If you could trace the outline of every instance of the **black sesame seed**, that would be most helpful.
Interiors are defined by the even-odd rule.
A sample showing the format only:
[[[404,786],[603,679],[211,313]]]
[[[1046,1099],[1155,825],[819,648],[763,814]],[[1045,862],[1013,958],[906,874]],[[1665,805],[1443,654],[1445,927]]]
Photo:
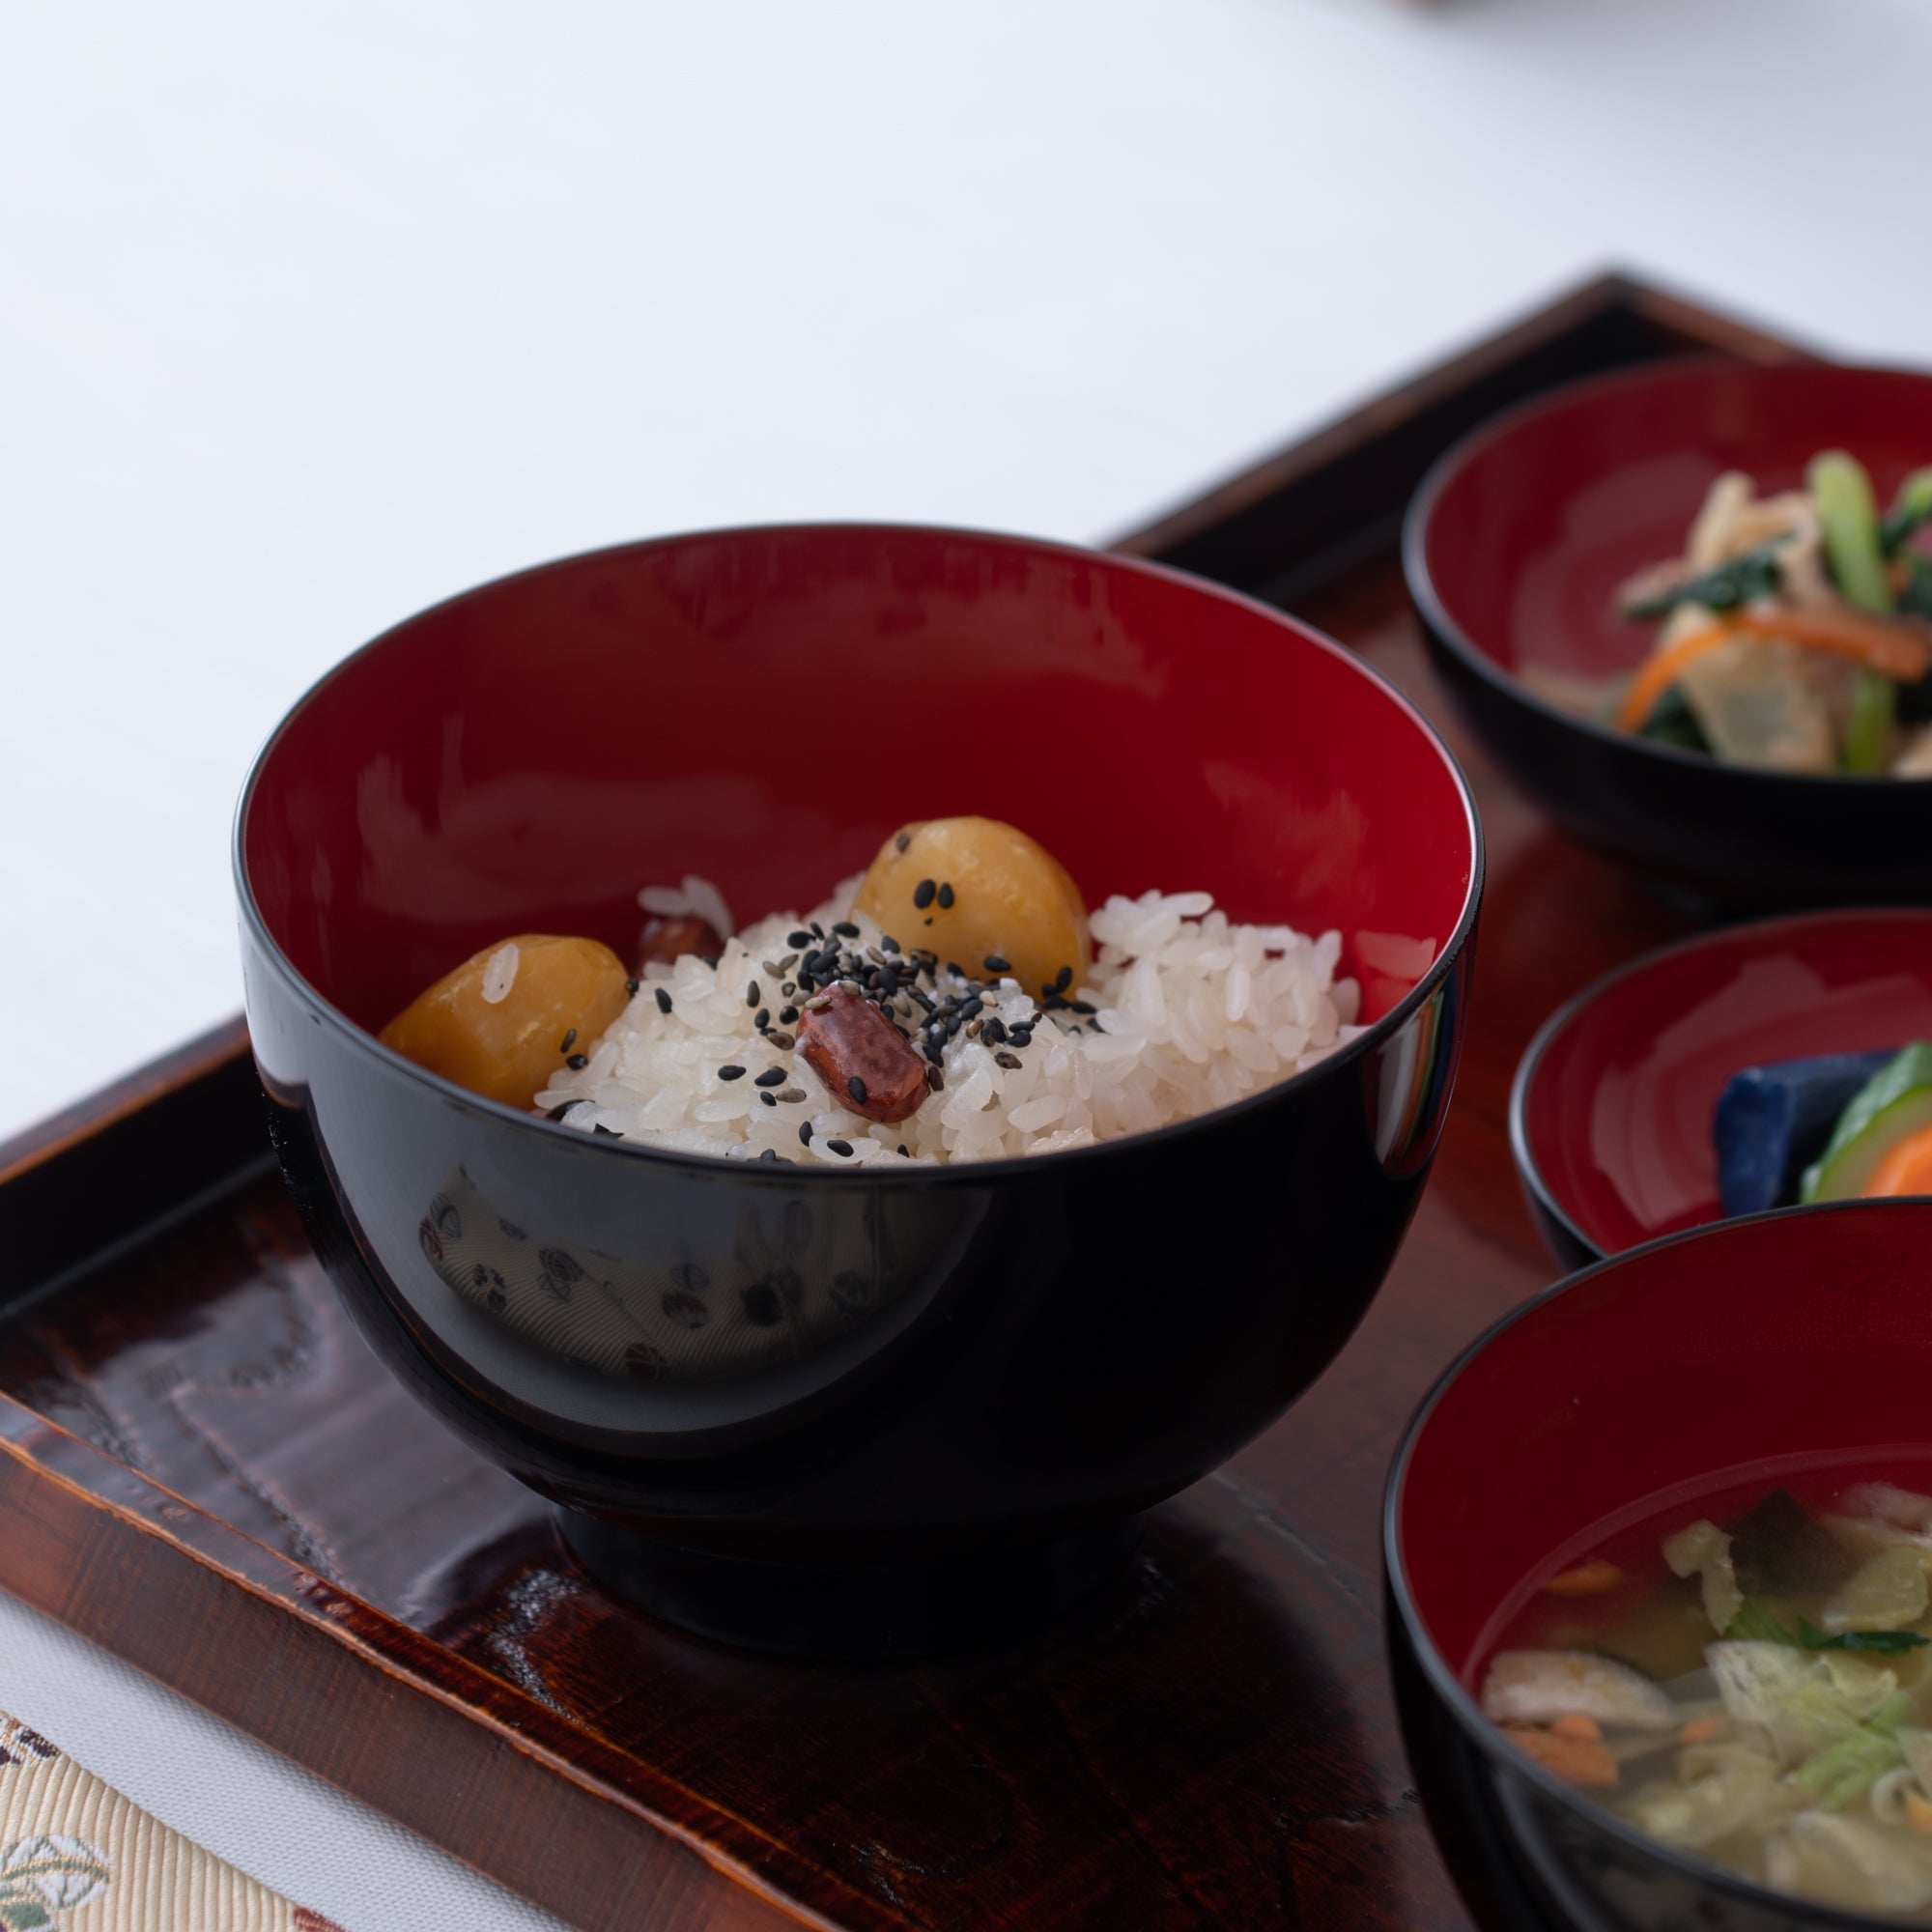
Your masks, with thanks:
[[[548,1111],[545,1117],[549,1122],[561,1122],[572,1107],[577,1103],[573,1101],[567,1101]]]
[[[778,1163],[781,1158],[775,1149],[767,1148],[760,1151],[757,1159],[763,1162],[772,1163]]]
[[[762,1103],[770,1107],[774,1107],[778,1104],[776,1096],[768,1091],[758,1095]]]
[[[793,998],[798,990],[796,981],[787,980],[782,983],[781,988],[781,996],[788,1001]]]
[[[955,978],[963,979],[967,977],[964,973],[963,969],[957,962],[949,961],[947,965],[947,972]]]
[[[636,979],[627,979],[625,984],[627,996],[634,997],[639,989],[640,981]]]
[[[734,1081],[744,1076],[747,1070],[744,1066],[736,1065],[727,1065],[718,1068],[718,1077],[724,1081]]]
[[[900,1156],[910,1158],[909,1150],[904,1144],[900,1144],[896,1150]]]
[[[568,1053],[575,1044],[578,1037],[578,1030],[573,1027],[567,1031],[561,1041],[558,1049],[560,1053]]]
[[[984,1023],[984,1037],[997,1043],[1003,1042],[1008,1037],[1008,1032],[1004,1022],[996,1016],[987,1019]]]
[[[782,1085],[787,1077],[786,1069],[781,1066],[774,1066],[766,1069],[754,1077],[754,1085],[760,1088],[769,1088]]]
[[[997,954],[987,954],[981,963],[986,972],[995,976],[1004,975],[1010,971],[1009,961]]]
[[[857,938],[860,934],[860,928],[856,923],[849,921],[842,921],[835,923],[832,929],[834,933],[845,938]]]
[[[788,1087],[778,1094],[779,1101],[787,1104],[796,1104],[804,1101],[807,1096],[803,1089],[796,1087]]]
[[[810,934],[822,943],[826,936],[823,926],[817,921],[810,922]]]
[[[1062,966],[1057,975],[1051,990],[1064,994],[1073,980],[1073,969],[1070,964]]]
[[[577,1071],[582,1070],[588,1065],[588,1056],[582,1053],[573,1053],[566,1059],[565,1064],[570,1070]]]
[[[1087,1021],[1088,1030],[1096,1034],[1104,1034],[1105,1030],[1097,1017]]]
[[[593,1136],[621,1137],[616,1130],[610,1128],[600,1122],[593,1123],[591,1131]]]
[[[1064,996],[1057,992],[1047,991],[1042,996],[1041,1005],[1046,1011],[1061,1011],[1069,1009],[1070,1004]]]
[[[926,1079],[928,1088],[933,1092],[940,1092],[944,1090],[944,1077],[940,1066],[936,1062],[927,1068]]]
[[[765,1037],[771,1044],[784,1050],[790,1050],[795,1044],[794,1036],[787,1032],[772,1028]]]
[[[715,971],[718,965],[718,957],[714,955],[700,955],[701,963],[711,970]]]
[[[1069,1003],[1071,1010],[1084,1016],[1090,1016],[1096,1012],[1097,1009],[1093,1003],[1089,1002],[1076,1000]]]
[[[928,877],[921,880],[915,888],[913,895],[913,902],[916,908],[923,912],[932,903],[937,892],[936,882]]]
[[[937,902],[941,909],[952,909],[954,903],[954,895],[952,886],[949,882],[940,884],[937,894]]]
[[[828,1139],[824,1144],[828,1151],[839,1156],[849,1156],[853,1151],[850,1143],[842,1139]]]
[[[664,987],[655,988],[655,1000],[661,1013],[669,1014],[672,1010],[672,1000],[670,994]]]
[[[760,985],[756,979],[748,982],[746,998],[746,1005],[753,1009],[762,1004],[762,993]]]
[[[799,1016],[796,1007],[786,1005],[780,1009],[779,1018],[781,1025],[789,1026],[795,1023]]]
[[[794,949],[801,949],[809,947],[812,943],[813,933],[803,930],[795,930],[787,936],[786,945]]]
[[[882,934],[880,941],[880,949],[887,953],[898,953],[901,950],[898,942],[892,935]]]
[[[1024,1065],[1016,1054],[1007,1051],[1000,1051],[995,1054],[996,1065],[1009,1069],[1018,1069]]]
[[[849,1077],[846,1083],[848,1093],[855,1103],[863,1104],[867,1100],[867,1091],[865,1081],[859,1076],[854,1075]]]
[[[1009,1030],[1008,1037],[1011,1044],[1016,1047],[1024,1047],[1030,1044],[1034,1022],[1029,1022],[1021,1025],[1017,1025]]]
[[[809,1120],[799,1126],[799,1138],[802,1144],[809,1146],[811,1142],[813,1131],[812,1123]]]
[[[762,1033],[769,1027],[771,1019],[770,1009],[762,1007],[754,1016],[754,1028]]]
[[[912,833],[902,831],[895,838],[895,847],[898,853],[903,854],[909,847],[912,840]]]

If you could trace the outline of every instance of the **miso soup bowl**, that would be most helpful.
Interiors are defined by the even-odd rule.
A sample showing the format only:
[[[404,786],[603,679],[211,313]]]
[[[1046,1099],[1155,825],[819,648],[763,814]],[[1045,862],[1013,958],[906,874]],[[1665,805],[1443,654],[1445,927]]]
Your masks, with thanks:
[[[1876,1926],[1880,1921],[1777,1894],[1653,1840],[1521,1755],[1480,1715],[1477,1677],[1499,1611],[1558,1547],[1671,1488],[1703,1488],[1793,1467],[1865,1464],[1932,1443],[1932,1202],[1886,1201],[1773,1211],[1654,1241],[1577,1274],[1517,1310],[1464,1351],[1423,1404],[1397,1454],[1383,1515],[1389,1644],[1402,1728],[1433,1832],[1479,1922],[1533,1932],[1608,1932],[1608,1928],[1698,1927],[1700,1932]]]
[[[1829,903],[1922,899],[1932,893],[1932,783],[1877,777],[1776,774],[1732,766],[1583,719],[1541,697],[1520,675],[1526,663],[1592,680],[1631,668],[1650,652],[1656,627],[1624,622],[1613,610],[1616,588],[1640,566],[1678,555],[1709,485],[1726,469],[1750,472],[1762,492],[1798,487],[1812,454],[1844,447],[1865,462],[1884,501],[1906,474],[1932,461],[1932,375],[1830,365],[1751,366],[1712,357],[1672,360],[1564,386],[1503,414],[1447,451],[1421,485],[1405,521],[1404,566],[1434,662],[1482,748],[1570,835],[1645,871],[1738,908],[1776,910]]]
[[[1160,568],[1047,543],[909,526],[744,528],[643,543],[557,563],[472,590],[378,638],[306,695],[268,743],[242,797],[235,847],[250,1029],[283,1166],[318,1252],[376,1351],[452,1430],[557,1505],[566,1542],[598,1576],[643,1606],[716,1635],[782,1650],[884,1656],[985,1643],[1101,1590],[1131,1551],[1138,1514],[1217,1465],[1284,1411],[1340,1349],[1381,1283],[1427,1177],[1457,1061],[1482,870],[1477,818],[1460,772],[1427,723],[1348,652],[1273,611]],[[1321,1065],[1220,1112],[1112,1144],[1027,1160],[840,1172],[668,1152],[558,1125],[466,1093],[382,1047],[374,1031],[446,969],[502,935],[542,930],[636,945],[640,887],[698,874],[719,884],[741,921],[814,904],[904,820],[963,811],[1008,817],[1043,839],[1095,904],[1113,891],[1208,888],[1232,917],[1340,929],[1369,1026]]]

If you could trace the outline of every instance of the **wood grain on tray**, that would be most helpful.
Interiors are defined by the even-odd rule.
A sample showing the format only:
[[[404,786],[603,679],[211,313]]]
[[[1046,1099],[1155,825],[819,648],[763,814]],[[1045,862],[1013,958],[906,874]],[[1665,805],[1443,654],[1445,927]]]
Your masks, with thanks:
[[[1689,915],[1545,829],[1459,739],[1425,663],[1392,554],[1393,512],[1435,449],[1522,387],[1697,342],[1765,358],[1791,353],[1771,339],[1609,281],[1240,481],[1129,545],[1264,593],[1292,585],[1295,611],[1362,651],[1445,729],[1478,789],[1490,860],[1470,1023],[1455,1106],[1422,1211],[1384,1290],[1342,1359],[1296,1407],[1228,1466],[1156,1512],[1130,1582],[1097,1619],[993,1660],[940,1666],[860,1668],[750,1659],[676,1634],[608,1600],[575,1574],[536,1499],[463,1447],[389,1379],[342,1316],[259,1149],[258,1104],[237,1029],[0,1153],[0,1583],[582,1927],[1450,1927],[1465,1923],[1408,1787],[1381,1657],[1378,1547],[1381,1485],[1397,1433],[1424,1390],[1464,1342],[1551,1276],[1516,1188],[1504,1125],[1511,1070],[1538,1021],[1596,973],[1686,928]]]

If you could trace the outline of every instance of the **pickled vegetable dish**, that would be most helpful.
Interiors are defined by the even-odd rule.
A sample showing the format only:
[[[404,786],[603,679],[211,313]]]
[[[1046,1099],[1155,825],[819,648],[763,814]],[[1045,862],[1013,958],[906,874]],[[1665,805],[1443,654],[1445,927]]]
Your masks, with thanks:
[[[1655,1838],[1779,1890],[1856,1910],[1910,1915],[1904,1922],[1932,1926],[1932,1634],[1927,1577],[1932,1540],[1932,1462],[1916,1468],[1800,1475],[1777,1487],[1734,1483],[1690,1502],[1678,1502],[1555,1561],[1511,1613],[1477,1674],[1482,1710],[1523,1753]]]
[[[1932,557],[1919,545],[1932,514],[1932,468],[1909,475],[1882,514],[1867,472],[1852,455],[1833,450],[1813,458],[1803,489],[1759,497],[1749,476],[1729,471],[1715,481],[1689,533],[1684,554],[1643,571],[1624,586],[1618,603],[1625,618],[1658,626],[1652,654],[1633,674],[1598,683],[1575,680],[1526,666],[1523,680],[1551,702],[1660,743],[1770,772],[1932,778]]]
[[[1743,1214],[1776,1207],[1848,1199],[1932,1195],[1932,1042],[1916,1042],[1899,1050],[1818,1056],[1741,1070],[1726,1084],[1715,1111],[1713,1134],[1718,1162],[1720,1205],[1726,1214]]]
[[[1338,976],[1341,937],[1231,923],[1205,892],[1112,898],[1090,916],[1070,875],[1035,838],[1001,820],[958,817],[908,823],[887,839],[869,868],[806,914],[775,914],[739,934],[718,890],[697,878],[639,895],[647,922],[630,959],[588,938],[518,933],[481,950],[423,993],[383,1030],[384,1043],[431,1070],[510,1107],[532,1108],[565,1126],[688,1152],[821,1167],[980,1159],[1060,1151],[1151,1128],[1231,1103],[1307,1067],[1358,1034],[1356,982]],[[1425,971],[1434,943],[1405,942]]]

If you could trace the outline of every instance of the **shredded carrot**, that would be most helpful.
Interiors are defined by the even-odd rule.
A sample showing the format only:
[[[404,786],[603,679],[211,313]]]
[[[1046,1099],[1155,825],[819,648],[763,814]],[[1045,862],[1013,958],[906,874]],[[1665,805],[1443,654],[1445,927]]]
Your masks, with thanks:
[[[1932,1126],[1927,1126],[1900,1141],[1883,1157],[1861,1190],[1866,1198],[1932,1194]]]
[[[1733,625],[1745,634],[1770,639],[1782,639],[1810,649],[1843,657],[1902,682],[1915,682],[1932,668],[1932,644],[1912,628],[1849,610],[1797,611],[1765,608],[1741,610],[1730,614]]]
[[[1908,1788],[1904,1796],[1904,1805],[1907,1818],[1913,1829],[1921,1834],[1932,1835],[1932,1803],[1916,1791]]]
[[[1549,1578],[1541,1586],[1546,1593],[1563,1596],[1582,1596],[1602,1594],[1617,1587],[1624,1579],[1624,1574],[1615,1564],[1598,1557]]]
[[[1663,695],[1694,661],[1732,640],[1733,624],[1721,621],[1693,632],[1653,655],[1639,668],[1618,710],[1617,723],[1622,728],[1634,731],[1639,729]]]
[[[1901,682],[1915,683],[1932,670],[1932,642],[1915,630],[1851,611],[1801,611],[1777,609],[1747,609],[1733,611],[1718,622],[1690,634],[1653,656],[1640,667],[1619,709],[1617,723],[1627,730],[1638,729],[1666,691],[1691,664],[1737,635],[1784,640],[1809,650],[1838,656]]]
[[[1586,1713],[1577,1712],[1566,1714],[1552,1720],[1548,1727],[1552,1734],[1565,1738],[1594,1740],[1602,1738],[1601,1726]]]
[[[1692,1745],[1707,1743],[1717,1736],[1720,1728],[1720,1720],[1712,1715],[1687,1721],[1677,1734],[1677,1740],[1680,1744]]]

